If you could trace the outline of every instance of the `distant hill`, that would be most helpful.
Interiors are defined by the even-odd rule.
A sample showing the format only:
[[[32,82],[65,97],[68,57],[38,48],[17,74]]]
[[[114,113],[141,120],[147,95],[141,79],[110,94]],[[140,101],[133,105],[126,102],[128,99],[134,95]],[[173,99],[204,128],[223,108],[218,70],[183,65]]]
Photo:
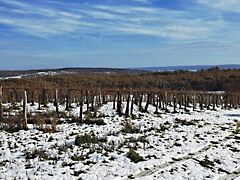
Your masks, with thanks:
[[[18,71],[12,70],[0,70],[0,79],[13,78],[33,77],[38,76],[52,75],[71,74],[89,74],[87,73],[94,74],[135,74],[147,72],[151,71],[152,72],[167,71],[171,71],[184,70],[191,71],[206,70],[214,67],[218,67],[220,69],[240,69],[240,65],[217,65],[219,66],[213,65],[199,65],[197,66],[179,66],[159,67],[147,67],[126,69],[122,68],[83,68],[79,67],[73,68],[50,69],[29,70],[16,70]]]
[[[145,70],[137,69],[132,69],[104,68],[62,68],[60,69],[49,69],[29,70],[16,70],[18,71],[12,70],[0,70],[0,78],[14,78],[31,77],[38,76],[51,75],[70,74],[84,74],[93,73],[98,74],[96,73],[103,74],[132,74],[141,73],[145,72]]]
[[[175,66],[159,67],[147,67],[137,68],[141,70],[152,71],[169,71],[184,70],[191,71],[206,70],[211,68],[218,67],[220,69],[240,69],[240,64],[238,65],[203,65],[187,66]]]

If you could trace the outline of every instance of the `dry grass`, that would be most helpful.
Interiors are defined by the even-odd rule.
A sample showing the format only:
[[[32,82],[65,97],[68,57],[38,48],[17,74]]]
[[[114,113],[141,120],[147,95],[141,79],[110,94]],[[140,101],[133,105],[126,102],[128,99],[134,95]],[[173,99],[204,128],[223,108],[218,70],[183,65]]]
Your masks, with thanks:
[[[18,114],[20,115],[12,116],[7,118],[3,118],[0,122],[0,130],[1,130],[12,133],[15,132],[19,131],[20,130],[24,130],[27,128],[24,125],[23,119],[22,115]]]

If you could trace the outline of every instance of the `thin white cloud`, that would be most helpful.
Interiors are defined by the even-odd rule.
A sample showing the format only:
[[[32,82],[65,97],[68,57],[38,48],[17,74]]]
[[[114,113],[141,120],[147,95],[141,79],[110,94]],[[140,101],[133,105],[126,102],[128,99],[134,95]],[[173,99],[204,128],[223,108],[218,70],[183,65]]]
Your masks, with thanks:
[[[148,0],[132,0],[132,1],[145,4],[150,4],[152,3]]]
[[[10,10],[0,13],[0,23],[7,25],[11,27],[16,31],[26,34],[39,37],[48,38],[54,35],[70,36],[69,34],[75,33],[75,37],[88,31],[90,27],[96,27],[96,24],[82,20],[82,15],[66,11],[62,11],[56,10],[52,8],[38,7],[34,6],[29,3],[20,3],[14,0],[6,1],[8,0],[0,0],[5,3],[15,6],[13,9],[7,9]]]
[[[62,11],[63,12],[59,12],[59,14],[68,18],[78,19],[82,19],[83,17],[83,16],[76,14],[68,12]]]
[[[160,10],[157,8],[146,7],[140,6],[119,6],[121,5],[117,6],[101,5],[93,5],[92,7],[96,8],[97,9],[103,10],[115,13],[125,14],[138,13],[156,13]]]
[[[23,8],[30,7],[26,4],[18,1],[13,0],[1,0],[1,2],[11,5],[17,6],[20,7],[25,7]]]
[[[0,0],[2,2],[16,6],[12,9],[14,16],[9,17],[6,13],[0,13],[0,23],[8,25],[12,27],[17,31],[27,34],[46,38],[57,35],[62,36],[68,36],[72,33],[74,37],[81,36],[88,34],[94,34],[99,33],[108,36],[121,36],[126,34],[150,36],[162,38],[167,38],[171,41],[183,40],[187,42],[211,39],[212,38],[219,38],[222,29],[226,28],[231,31],[230,27],[226,27],[226,22],[222,20],[205,20],[200,17],[192,19],[190,13],[183,11],[178,11],[161,8],[139,6],[121,5],[109,6],[111,5],[93,5],[89,4],[84,6],[68,7],[67,3],[64,4],[64,8],[57,10],[50,6],[34,6],[30,3],[24,3],[14,0]],[[206,3],[209,0],[198,0]],[[27,16],[21,14],[27,14]]]
[[[198,0],[198,2],[207,6],[213,8],[217,10],[233,12],[237,12],[240,13],[240,1],[238,0],[213,0],[215,1],[211,0]]]

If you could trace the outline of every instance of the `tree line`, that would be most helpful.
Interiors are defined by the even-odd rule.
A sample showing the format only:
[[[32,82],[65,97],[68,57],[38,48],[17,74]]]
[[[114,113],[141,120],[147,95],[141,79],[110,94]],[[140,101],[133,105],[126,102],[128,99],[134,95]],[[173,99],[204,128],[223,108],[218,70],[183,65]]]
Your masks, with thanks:
[[[240,89],[240,70],[226,70],[212,69],[210,70],[206,70],[194,72],[186,71],[162,72],[151,72],[132,74],[124,74],[112,73],[108,74],[104,73],[80,74],[74,74],[52,75],[36,77],[31,77],[19,79],[12,79],[0,80],[0,84],[6,88],[15,88],[36,89],[43,88],[72,89],[85,88],[92,89],[96,88],[107,89],[131,89],[129,88],[138,89],[156,89],[175,90],[179,91],[184,90],[211,91],[232,91],[238,92]]]

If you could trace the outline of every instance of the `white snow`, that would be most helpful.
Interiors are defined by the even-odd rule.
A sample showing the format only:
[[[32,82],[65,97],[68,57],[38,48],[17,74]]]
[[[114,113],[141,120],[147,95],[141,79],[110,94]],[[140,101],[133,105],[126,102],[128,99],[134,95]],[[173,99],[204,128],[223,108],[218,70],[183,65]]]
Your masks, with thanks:
[[[57,126],[58,133],[44,133],[34,128],[35,126],[28,124],[29,130],[12,133],[8,133],[4,131],[0,131],[0,179],[77,179],[81,178],[94,180],[101,179],[105,180],[112,179],[127,179],[131,177],[139,179],[220,179],[226,177],[237,178],[240,174],[239,170],[240,158],[240,135],[235,132],[237,127],[235,122],[240,121],[240,116],[232,116],[240,113],[239,109],[229,110],[218,109],[217,111],[191,112],[187,114],[182,111],[176,114],[167,113],[163,113],[159,115],[154,114],[155,107],[149,106],[149,113],[143,113],[139,112],[137,106],[134,106],[134,113],[137,119],[127,119],[135,127],[139,129],[139,133],[126,133],[122,132],[126,118],[118,116],[112,108],[113,104],[109,103],[98,109],[98,114],[105,115],[99,119],[103,119],[106,125],[91,125],[71,123],[66,122]],[[106,142],[90,145],[90,148],[75,146],[75,136],[93,132],[97,138],[106,138]],[[144,158],[144,161],[137,163],[131,162],[127,155],[129,147],[136,147],[136,151]],[[39,157],[26,159],[26,154],[37,150],[47,156],[47,159]],[[206,158],[213,164],[208,167],[201,165],[200,161],[204,161]],[[77,117],[79,114],[79,107],[75,106],[71,113]],[[34,106],[28,106],[28,110],[32,113],[37,111],[37,104]],[[53,104],[48,104],[49,108],[41,112],[54,111]],[[143,136],[147,140],[146,144],[140,141]],[[83,159],[73,160],[73,157],[83,157]],[[64,111],[64,106],[59,106],[60,111]],[[8,107],[9,103],[3,106]]]

